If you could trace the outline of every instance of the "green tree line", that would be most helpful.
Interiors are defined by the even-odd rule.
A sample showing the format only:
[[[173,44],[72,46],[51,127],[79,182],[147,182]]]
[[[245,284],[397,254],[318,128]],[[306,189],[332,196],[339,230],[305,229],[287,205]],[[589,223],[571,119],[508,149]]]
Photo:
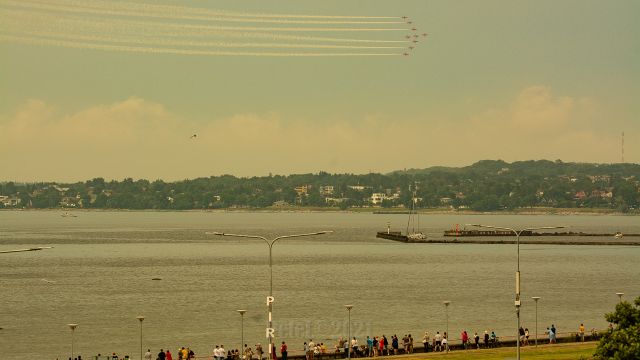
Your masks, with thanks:
[[[415,205],[419,208],[452,208],[482,211],[496,211],[538,206],[562,208],[610,208],[625,212],[640,208],[640,164],[591,164],[541,160],[509,163],[503,161],[485,160],[466,167],[436,167],[398,171],[385,174],[331,174],[323,171],[315,174],[273,175],[258,177],[238,177],[227,175],[172,182],[128,178],[118,181],[100,178],[74,183],[22,183],[8,182],[0,183],[0,196],[20,199],[17,207],[32,208],[48,208],[67,207],[107,209],[173,209],[177,210],[198,209],[263,208],[275,206],[328,207],[344,208],[370,206],[373,193],[382,193],[386,197],[377,207],[410,207],[415,191]]]

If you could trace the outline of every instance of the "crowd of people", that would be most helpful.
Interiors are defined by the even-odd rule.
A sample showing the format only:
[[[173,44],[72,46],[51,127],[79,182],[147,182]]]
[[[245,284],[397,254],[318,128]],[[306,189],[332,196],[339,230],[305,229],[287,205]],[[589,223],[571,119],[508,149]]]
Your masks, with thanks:
[[[319,360],[328,355],[347,358],[349,353],[352,358],[386,356],[402,354],[410,354],[414,352],[414,337],[410,334],[406,334],[400,338],[395,334],[389,337],[384,334],[380,336],[367,336],[361,343],[356,336],[349,339],[339,338],[332,350],[322,342],[316,343],[311,339],[303,344],[302,349],[307,360]],[[245,344],[243,350],[235,349],[226,350],[223,345],[216,345],[212,354],[206,354],[198,358],[211,358],[215,360],[264,360],[269,358],[269,354],[259,342],[253,348]],[[495,331],[485,330],[482,336],[475,332],[472,337],[466,330],[462,330],[458,339],[463,349],[475,349],[496,347],[501,345]],[[427,330],[421,338],[423,352],[448,352],[450,348],[449,333],[436,331],[432,336]],[[196,359],[195,353],[188,347],[180,347],[174,355],[168,350],[161,349],[154,360],[192,360]],[[287,360],[288,354],[288,346],[283,340],[277,352],[275,345],[272,349],[272,359],[278,360],[278,353],[282,360]],[[528,328],[519,327],[519,340],[521,346],[529,345],[530,332]],[[550,344],[556,343],[558,331],[553,323],[545,332]],[[575,335],[578,341],[585,341],[585,325],[581,323]],[[128,360],[129,356],[120,358],[114,353],[110,356],[102,356],[98,354],[97,360]],[[150,349],[144,355],[144,360],[153,360],[153,355]],[[591,338],[598,338],[596,329],[591,329]],[[613,328],[610,323],[609,330]],[[78,355],[77,360],[82,360]]]

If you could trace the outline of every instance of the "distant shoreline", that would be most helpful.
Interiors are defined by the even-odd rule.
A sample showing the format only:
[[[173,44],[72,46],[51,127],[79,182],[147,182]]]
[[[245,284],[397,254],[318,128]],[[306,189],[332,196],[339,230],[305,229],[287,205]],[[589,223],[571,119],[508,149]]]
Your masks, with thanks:
[[[408,214],[407,209],[369,208],[352,208],[343,210],[338,208],[294,207],[282,207],[280,208],[238,208],[216,209],[189,209],[185,210],[171,209],[105,209],[83,208],[69,208],[41,209],[27,208],[23,209],[9,208],[0,209],[0,211],[12,211],[17,212],[22,211],[63,212],[200,212],[223,213],[228,212],[265,213],[366,213],[385,215],[401,215]],[[610,209],[584,209],[562,208],[528,208],[508,211],[495,211],[485,212],[469,210],[425,209],[416,211],[421,214],[452,215],[550,215],[566,216],[570,215],[589,216],[640,216],[640,211],[624,213]]]

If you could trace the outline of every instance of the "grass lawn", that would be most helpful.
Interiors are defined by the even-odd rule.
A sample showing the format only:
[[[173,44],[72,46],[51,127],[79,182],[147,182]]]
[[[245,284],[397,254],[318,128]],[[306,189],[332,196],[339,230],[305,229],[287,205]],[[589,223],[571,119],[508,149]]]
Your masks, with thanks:
[[[550,345],[539,345],[536,350],[533,346],[521,347],[521,360],[533,359],[538,360],[542,359],[555,360],[566,360],[591,359],[598,342],[587,342],[583,343],[566,343]],[[459,360],[467,359],[480,360],[497,360],[516,359],[516,347],[503,347],[505,348],[472,350],[458,350],[448,353],[421,353],[398,356],[403,360],[436,359]]]

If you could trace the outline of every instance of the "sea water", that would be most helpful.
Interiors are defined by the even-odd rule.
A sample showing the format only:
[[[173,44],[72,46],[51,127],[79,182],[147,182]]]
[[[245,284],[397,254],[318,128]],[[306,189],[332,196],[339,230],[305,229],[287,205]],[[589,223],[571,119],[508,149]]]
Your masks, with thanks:
[[[351,305],[351,334],[362,340],[368,336],[412,334],[418,342],[425,331],[442,333],[448,328],[454,343],[463,329],[471,334],[494,330],[502,338],[515,335],[517,325],[514,301],[517,256],[516,245],[446,244],[407,244],[374,238],[376,231],[385,231],[388,222],[393,230],[403,230],[408,216],[359,213],[141,212],[72,211],[78,217],[62,217],[59,211],[1,211],[0,216],[0,250],[53,245],[53,249],[0,255],[0,353],[19,353],[23,359],[66,359],[71,356],[72,333],[67,324],[79,323],[73,335],[74,354],[87,359],[99,353],[139,356],[141,334],[144,350],[176,349],[186,345],[198,355],[210,355],[215,345],[224,344],[227,349],[240,348],[241,335],[251,347],[260,341],[265,349],[269,291],[269,250],[264,240],[206,235],[209,230],[271,237],[332,229],[332,234],[279,240],[273,247],[273,322],[277,343],[287,341],[291,354],[300,352],[304,341],[324,342],[330,349],[348,330],[346,303]],[[640,296],[640,246],[594,246],[520,245],[521,324],[535,334],[535,304],[531,297],[540,295],[537,312],[539,334],[553,323],[560,333],[576,332],[581,322],[588,328],[607,328],[604,313],[612,310],[618,301],[617,292],[624,292],[626,301]],[[422,215],[421,227],[432,238],[442,238],[443,231],[457,224],[473,223],[520,228],[532,226],[568,226],[567,231],[640,233],[640,218],[627,216]],[[236,309],[248,310],[242,320]],[[452,302],[445,309],[444,300]],[[135,317],[144,316],[142,324]]]

